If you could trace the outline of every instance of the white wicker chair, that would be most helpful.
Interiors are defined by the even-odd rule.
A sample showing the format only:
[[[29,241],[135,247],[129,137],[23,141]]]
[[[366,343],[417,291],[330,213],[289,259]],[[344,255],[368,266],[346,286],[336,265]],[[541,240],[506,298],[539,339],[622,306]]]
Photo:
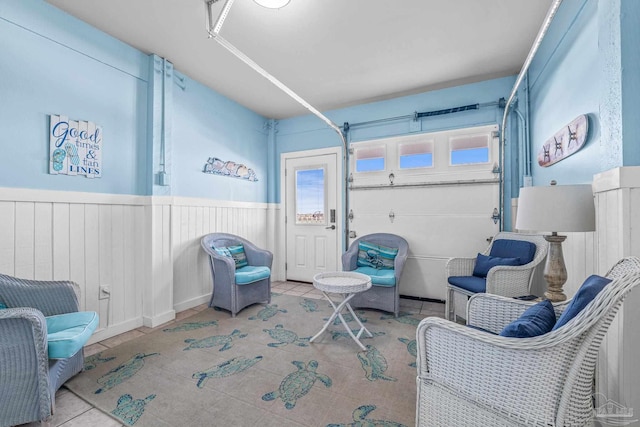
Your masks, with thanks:
[[[527,241],[536,244],[536,251],[532,261],[524,265],[516,266],[499,265],[490,269],[486,279],[486,293],[510,297],[525,296],[531,294],[531,285],[535,269],[542,266],[548,252],[548,244],[541,235],[506,232],[500,232],[493,239],[488,248],[482,253],[487,256],[491,251],[494,242],[501,239]],[[476,257],[471,258],[451,258],[446,265],[446,277],[459,276],[472,276],[476,261]],[[468,298],[475,293],[447,283],[447,294],[445,312],[446,318],[455,321],[456,317],[454,298],[454,294],[459,294]]]
[[[417,426],[512,426],[517,425],[540,426],[584,426],[593,418],[592,396],[593,378],[598,351],[604,335],[628,292],[640,283],[640,259],[632,257],[620,260],[606,276],[613,279],[575,318],[556,330],[533,338],[505,338],[439,318],[426,318],[419,325],[417,331],[418,354],[417,361]],[[477,294],[470,299],[467,311],[469,324],[493,332],[498,332],[534,303],[495,295]],[[553,305],[558,315],[567,305],[568,301]]]

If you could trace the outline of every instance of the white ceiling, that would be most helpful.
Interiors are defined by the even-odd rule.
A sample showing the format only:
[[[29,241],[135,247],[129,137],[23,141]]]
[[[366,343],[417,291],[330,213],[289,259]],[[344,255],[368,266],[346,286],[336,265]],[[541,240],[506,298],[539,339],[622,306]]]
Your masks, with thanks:
[[[220,34],[265,69],[318,109],[322,111],[519,73],[552,0],[291,0],[288,6],[278,10],[266,9],[249,0],[236,0]],[[280,119],[306,114],[306,110],[207,36],[204,0],[46,0],[52,4],[109,34],[146,53],[154,53],[171,61],[177,70],[265,117]],[[215,16],[221,10],[224,0],[213,5]]]

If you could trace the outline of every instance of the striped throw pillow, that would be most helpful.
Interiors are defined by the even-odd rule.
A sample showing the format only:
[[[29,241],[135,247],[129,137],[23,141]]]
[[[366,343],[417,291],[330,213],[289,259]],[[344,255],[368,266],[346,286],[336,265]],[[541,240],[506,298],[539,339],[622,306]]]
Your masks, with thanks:
[[[398,248],[390,248],[364,241],[360,241],[359,244],[359,248],[357,262],[357,266],[362,267],[370,267],[378,269],[394,269],[394,264],[395,258],[398,252]]]

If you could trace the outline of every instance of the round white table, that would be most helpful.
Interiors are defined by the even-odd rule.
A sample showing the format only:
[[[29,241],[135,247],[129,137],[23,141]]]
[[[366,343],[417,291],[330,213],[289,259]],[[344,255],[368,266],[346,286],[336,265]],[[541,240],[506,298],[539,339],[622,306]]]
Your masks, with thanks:
[[[312,342],[326,331],[329,325],[338,317],[353,340],[359,345],[362,350],[366,350],[366,348],[359,339],[365,331],[371,338],[373,335],[364,326],[354,312],[349,302],[357,293],[368,290],[372,285],[370,277],[360,273],[345,271],[341,272],[329,272],[316,274],[313,279],[313,286],[322,292],[333,308],[334,312],[330,317],[321,330],[309,340]],[[341,312],[346,307],[360,327],[359,332],[355,335],[343,317]],[[339,294],[343,297],[342,301],[337,304],[330,298],[329,293]]]

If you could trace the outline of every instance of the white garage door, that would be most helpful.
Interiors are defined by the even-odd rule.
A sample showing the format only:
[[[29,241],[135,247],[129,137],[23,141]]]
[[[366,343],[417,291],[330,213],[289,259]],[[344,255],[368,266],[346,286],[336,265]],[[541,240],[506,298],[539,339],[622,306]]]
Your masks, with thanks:
[[[385,232],[400,235],[408,241],[410,248],[409,255],[400,285],[400,294],[404,295],[444,300],[446,296],[445,264],[450,257],[473,256],[487,247],[489,239],[499,231],[499,224],[492,217],[498,210],[499,197],[498,150],[497,125],[352,143],[350,169],[353,179],[350,186],[350,207],[353,213],[349,230],[357,237],[376,232]]]

